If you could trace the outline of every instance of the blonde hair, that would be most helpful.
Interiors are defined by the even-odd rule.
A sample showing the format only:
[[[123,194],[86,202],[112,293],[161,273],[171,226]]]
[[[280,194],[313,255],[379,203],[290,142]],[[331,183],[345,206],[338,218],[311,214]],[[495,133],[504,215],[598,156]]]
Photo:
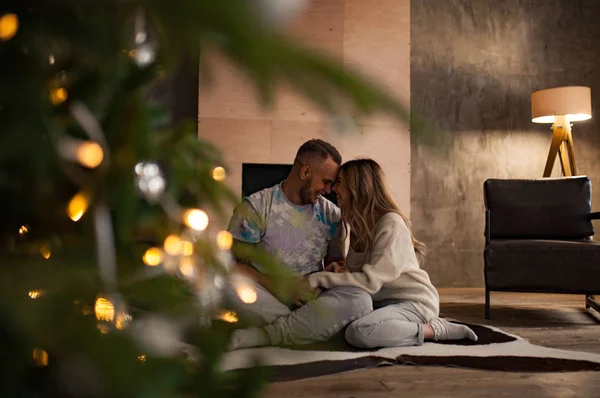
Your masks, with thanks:
[[[409,229],[414,249],[420,264],[426,255],[426,246],[421,242],[415,239],[408,219],[402,212],[390,193],[383,171],[379,164],[371,159],[358,159],[344,163],[341,167],[345,184],[349,194],[347,202],[341,210],[344,226],[348,225],[355,245],[367,251],[371,248],[374,239],[373,228],[377,221],[386,213],[393,212],[401,216]],[[344,227],[344,239],[349,231]]]

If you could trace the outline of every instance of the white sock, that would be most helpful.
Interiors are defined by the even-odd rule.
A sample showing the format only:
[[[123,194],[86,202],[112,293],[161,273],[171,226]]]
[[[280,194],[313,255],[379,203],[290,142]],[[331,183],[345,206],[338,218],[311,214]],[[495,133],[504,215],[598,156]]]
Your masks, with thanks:
[[[228,344],[228,350],[233,350],[245,348],[266,346],[271,344],[270,339],[266,331],[263,328],[251,327],[248,328],[235,330],[230,337],[230,340]]]
[[[433,329],[434,333],[434,340],[454,340],[469,339],[475,341],[478,339],[477,335],[468,327],[464,325],[455,324],[451,323],[442,318],[434,318],[430,323]]]

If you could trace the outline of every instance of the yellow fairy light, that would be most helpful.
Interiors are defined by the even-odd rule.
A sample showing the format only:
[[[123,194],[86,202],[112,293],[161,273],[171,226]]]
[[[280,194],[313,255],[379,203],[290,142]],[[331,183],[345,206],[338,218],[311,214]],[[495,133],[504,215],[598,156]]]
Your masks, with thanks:
[[[194,246],[192,242],[188,241],[181,241],[181,254],[185,256],[190,256],[192,255],[194,250]]]
[[[227,231],[221,231],[217,234],[216,239],[216,243],[218,248],[222,250],[228,250],[232,247],[233,239],[232,235]]]
[[[170,255],[175,256],[180,254],[181,250],[181,240],[179,236],[172,234],[167,237],[164,242],[164,250]]]
[[[143,363],[144,362],[146,361],[146,355],[141,355],[137,357],[137,360]]]
[[[197,231],[202,231],[206,229],[209,223],[209,219],[207,213],[199,209],[191,209],[186,211],[184,215],[184,221],[187,226]]]
[[[43,244],[40,248],[40,253],[45,259],[49,259],[51,256],[51,251],[48,245],[47,244]]]
[[[257,301],[257,294],[253,287],[249,285],[245,284],[240,284],[240,285],[236,287],[236,292],[241,301],[247,304],[251,304]]]
[[[10,14],[4,14],[0,19],[0,40],[6,41],[9,40],[15,36],[19,26],[19,22],[16,14],[8,13]]]
[[[191,277],[194,273],[194,262],[192,258],[187,257],[187,258],[182,259],[180,265],[179,264],[179,269],[182,274],[187,277]]]
[[[86,195],[82,194],[83,193],[78,193],[71,199],[67,207],[67,213],[70,218],[74,221],[78,221],[83,215],[87,209],[89,205],[89,201]]]
[[[67,91],[64,87],[60,87],[52,90],[51,89],[50,95],[50,99],[53,105],[58,105],[62,103],[67,99],[68,95]]]
[[[236,313],[232,311],[224,311],[219,315],[219,319],[229,323],[234,323],[238,322],[238,318]]]
[[[152,247],[152,248],[147,249],[143,256],[143,261],[145,265],[153,267],[158,265],[162,262],[163,258],[162,250],[156,247]]]
[[[101,164],[104,155],[101,147],[97,142],[86,141],[79,145],[76,151],[76,158],[79,163],[86,167],[90,168],[94,168]]]
[[[224,168],[220,166],[219,167],[215,167],[212,172],[213,179],[217,181],[223,181],[226,177],[226,172]]]
[[[31,299],[36,299],[40,297],[41,296],[41,292],[37,290],[32,290],[34,291],[29,291],[29,293],[28,294]]]
[[[29,228],[28,225],[22,225],[19,229],[18,233],[22,236],[28,233],[29,232]]]
[[[33,359],[37,366],[42,367],[44,367],[48,365],[48,355],[46,351],[40,348],[35,348],[33,351]]]
[[[113,303],[108,299],[103,297],[99,297],[96,301],[94,307],[96,318],[101,321],[112,322],[115,315],[115,311]]]

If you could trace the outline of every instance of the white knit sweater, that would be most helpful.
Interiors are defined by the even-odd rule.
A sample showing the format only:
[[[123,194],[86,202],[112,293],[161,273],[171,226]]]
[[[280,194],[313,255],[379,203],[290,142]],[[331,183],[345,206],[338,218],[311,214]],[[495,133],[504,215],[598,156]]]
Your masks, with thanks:
[[[341,273],[325,272],[312,273],[308,278],[312,288],[320,287],[328,289],[338,286],[354,286],[362,288],[371,294],[375,302],[391,299],[395,300],[410,301],[424,311],[427,318],[433,318],[439,316],[439,294],[432,284],[427,273],[420,268],[413,246],[409,229],[399,214],[391,212],[381,217],[374,227],[374,238],[370,251],[363,253],[356,253],[350,248],[346,262],[350,272]]]

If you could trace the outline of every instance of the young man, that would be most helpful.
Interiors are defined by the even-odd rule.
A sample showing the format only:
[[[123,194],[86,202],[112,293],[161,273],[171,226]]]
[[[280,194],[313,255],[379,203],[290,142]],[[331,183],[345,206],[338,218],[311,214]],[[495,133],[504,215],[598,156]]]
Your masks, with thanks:
[[[299,274],[305,287],[310,288],[305,276],[321,270],[324,264],[343,259],[345,253],[341,238],[340,209],[321,195],[329,193],[336,179],[341,160],[339,152],[330,144],[321,140],[310,140],[302,145],[298,151],[291,171],[287,178],[279,184],[256,193],[246,198],[236,208],[230,222],[228,230],[234,236],[234,253],[237,245],[252,244],[274,255],[283,264]],[[303,305],[299,296],[295,300],[299,308],[292,311],[272,294],[269,280],[263,273],[259,264],[245,264],[240,262],[236,265],[240,273],[253,285],[259,296],[254,304],[244,304],[230,294],[230,302],[240,314],[257,327],[235,330],[230,343],[231,349],[268,345],[301,344],[327,340],[354,320],[372,311],[372,300],[367,292],[359,288],[341,286],[324,292],[315,300]]]

